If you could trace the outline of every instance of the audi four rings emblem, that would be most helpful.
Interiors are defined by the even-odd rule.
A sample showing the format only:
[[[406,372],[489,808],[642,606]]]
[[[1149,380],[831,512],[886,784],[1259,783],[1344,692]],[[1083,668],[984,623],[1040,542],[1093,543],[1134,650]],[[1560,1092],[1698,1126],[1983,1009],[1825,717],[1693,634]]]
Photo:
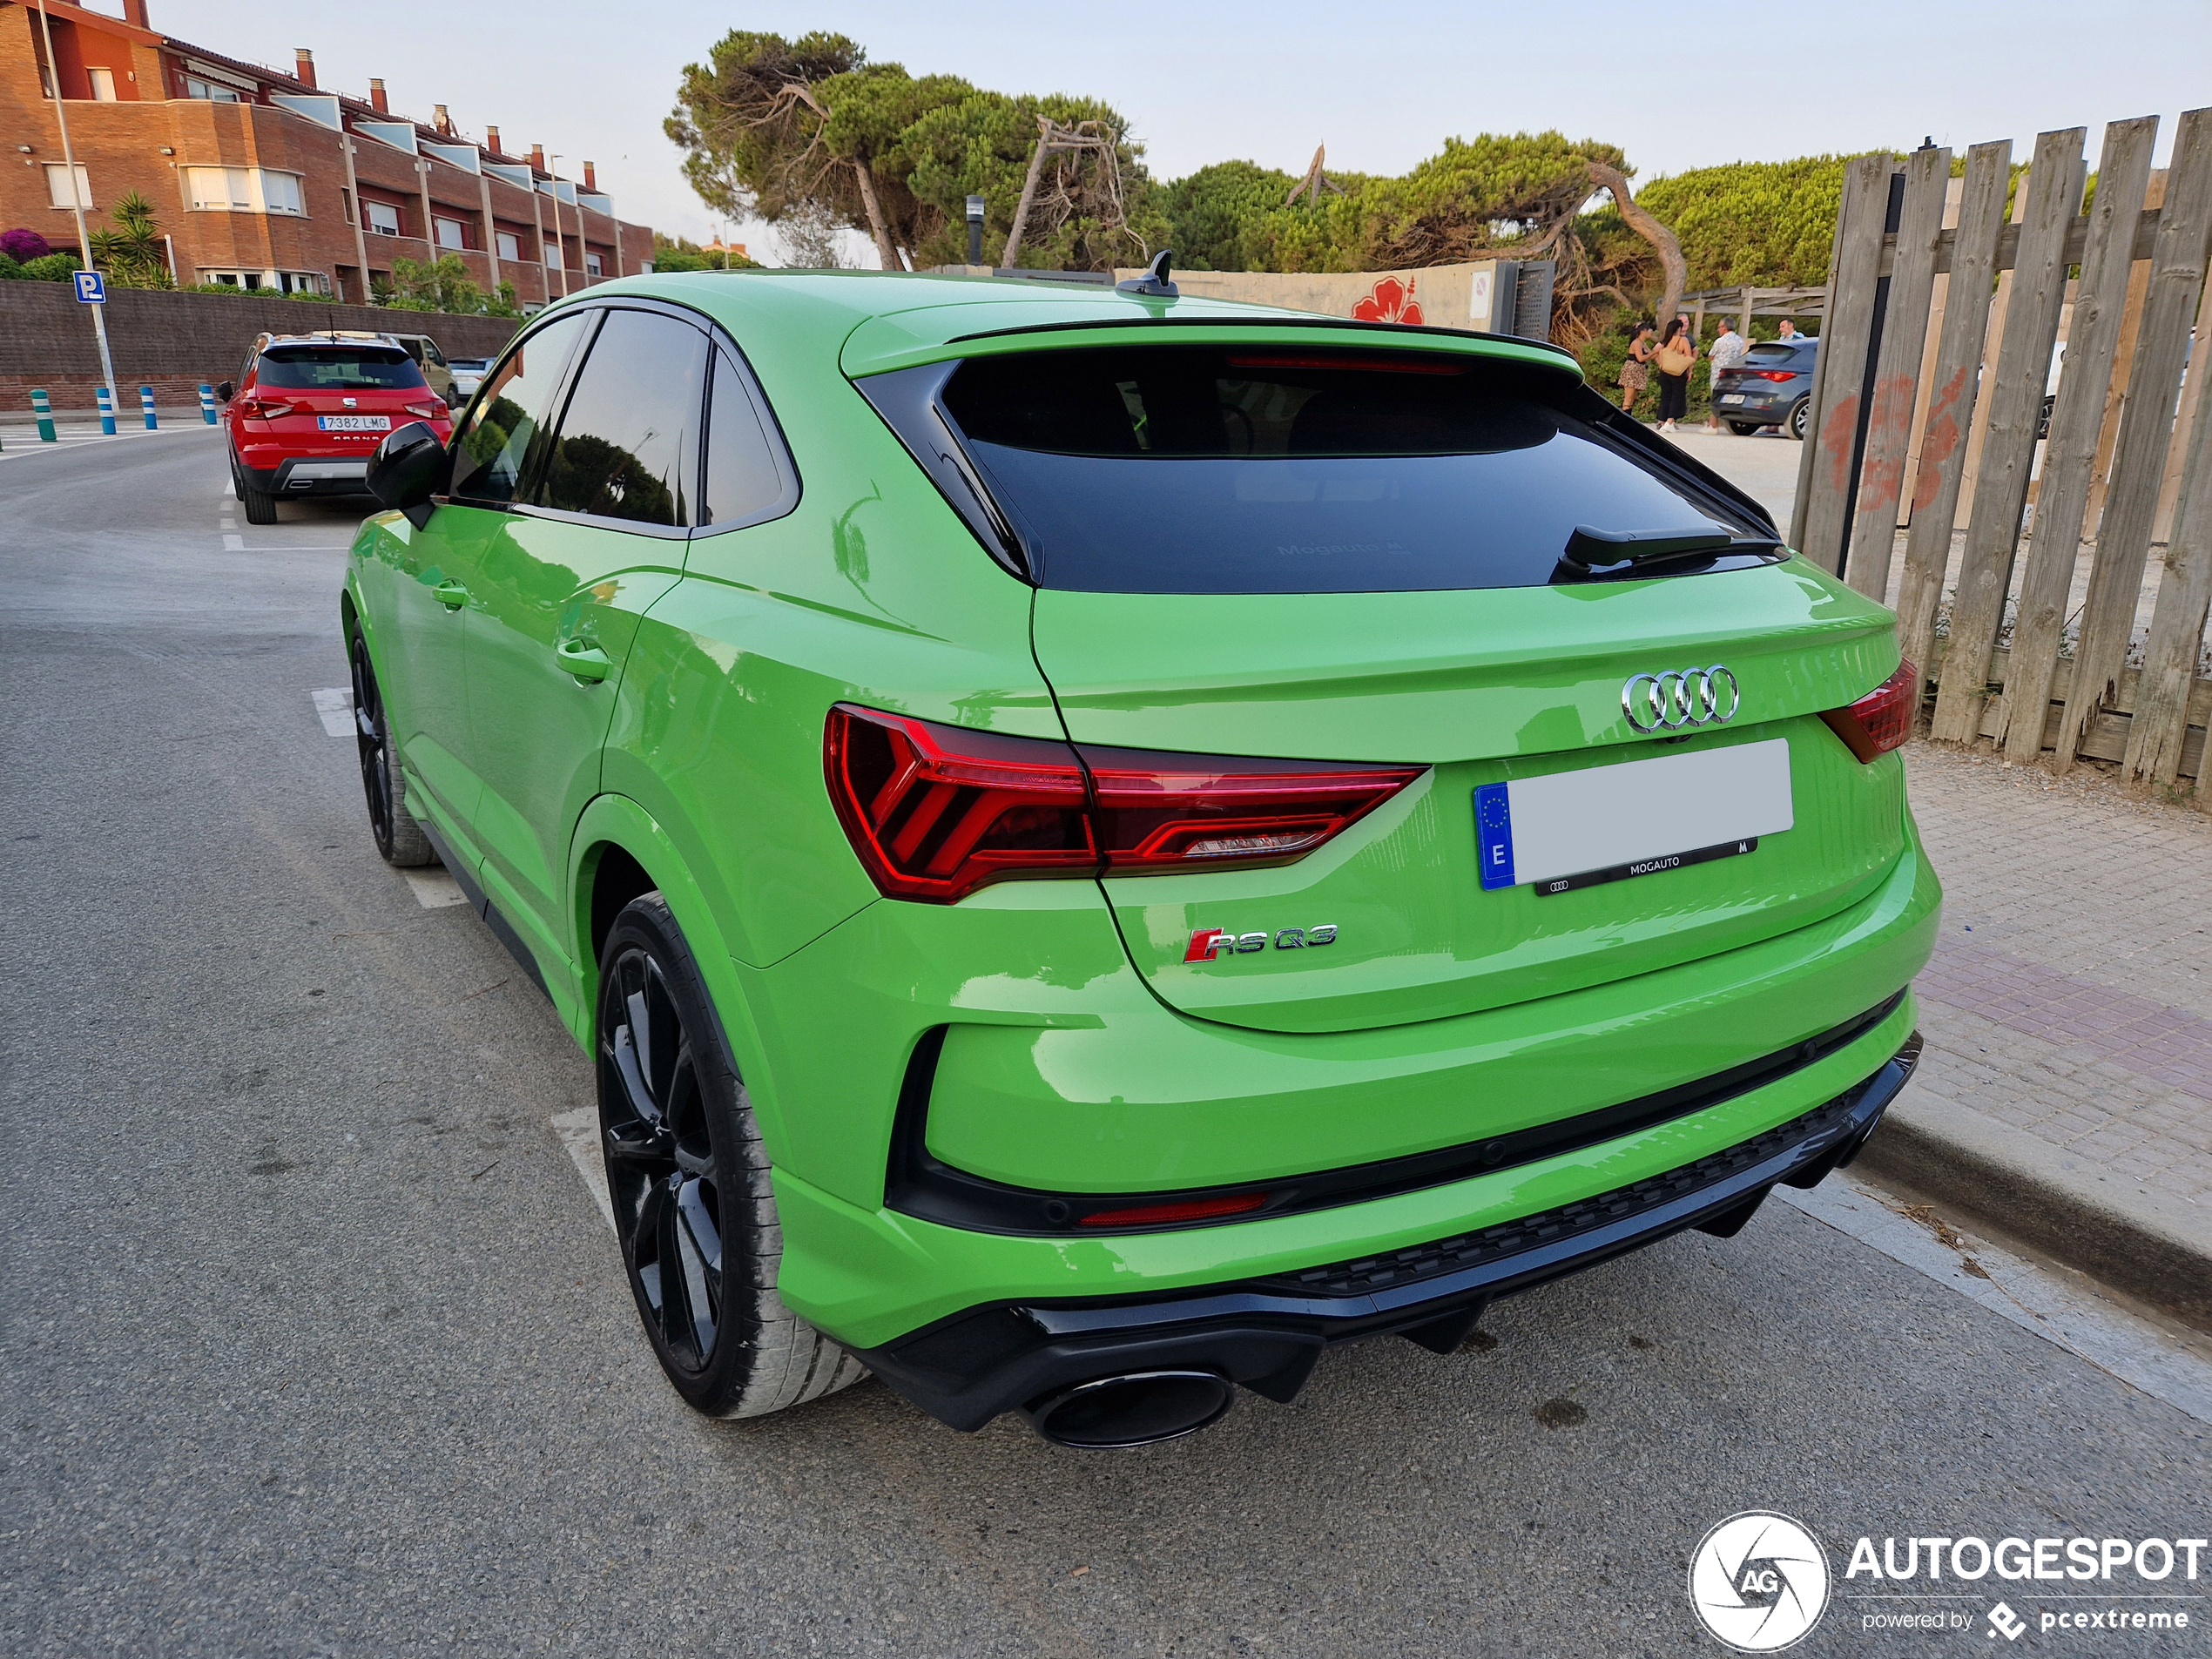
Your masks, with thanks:
[[[1740,707],[1741,696],[1736,678],[1725,665],[1714,665],[1635,675],[1624,685],[1622,695],[1622,709],[1631,726],[1639,732],[1677,730],[1729,723]]]

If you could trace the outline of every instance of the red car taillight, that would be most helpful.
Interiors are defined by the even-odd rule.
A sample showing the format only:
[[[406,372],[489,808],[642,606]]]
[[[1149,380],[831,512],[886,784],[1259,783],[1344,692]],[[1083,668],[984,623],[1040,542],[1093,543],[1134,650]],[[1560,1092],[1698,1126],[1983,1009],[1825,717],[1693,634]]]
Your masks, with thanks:
[[[1764,370],[1745,370],[1741,372],[1754,377],[1774,382],[1786,381],[1796,377],[1796,371]]]
[[[1917,669],[1907,660],[1879,686],[1845,708],[1823,711],[1822,717],[1863,764],[1900,746],[1910,736],[1917,699]]]
[[[249,398],[241,401],[238,406],[239,412],[247,419],[273,419],[291,415],[293,405],[280,401]]]
[[[866,869],[885,895],[949,904],[987,882],[1019,876],[1150,873],[1288,861],[1313,850],[1420,776],[1422,767],[1365,767],[1089,748],[1081,752],[1061,742],[977,732],[841,705],[832,709],[825,730],[825,768],[833,806]]]
[[[404,408],[406,413],[426,421],[439,419],[446,416],[448,411],[442,403],[421,402],[405,404]]]

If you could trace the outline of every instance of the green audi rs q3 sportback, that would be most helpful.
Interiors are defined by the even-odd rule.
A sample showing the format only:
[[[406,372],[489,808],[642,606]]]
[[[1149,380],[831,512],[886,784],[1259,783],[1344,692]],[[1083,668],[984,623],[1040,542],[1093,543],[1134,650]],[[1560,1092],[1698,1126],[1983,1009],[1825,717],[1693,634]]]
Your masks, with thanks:
[[[867,1372],[959,1429],[1015,1410],[1062,1444],[1129,1446],[1204,1426],[1244,1388],[1287,1401],[1329,1345],[1388,1332],[1446,1352],[1492,1301],[1689,1228],[1733,1234],[1777,1182],[1810,1186],[1858,1151],[1918,1056],[1910,981],[1932,949],[1940,895],[1905,804],[1901,755],[1916,697],[1889,614],[1791,553],[1756,502],[1615,410],[1546,344],[1180,298],[1163,269],[1119,288],[919,275],[694,273],[606,282],[537,316],[490,371],[446,446],[416,426],[383,442],[341,598],[374,835],[392,863],[443,861],[597,1064],[604,1163],[628,1279],[649,1340],[678,1393],[705,1413],[756,1415],[826,1393]]]

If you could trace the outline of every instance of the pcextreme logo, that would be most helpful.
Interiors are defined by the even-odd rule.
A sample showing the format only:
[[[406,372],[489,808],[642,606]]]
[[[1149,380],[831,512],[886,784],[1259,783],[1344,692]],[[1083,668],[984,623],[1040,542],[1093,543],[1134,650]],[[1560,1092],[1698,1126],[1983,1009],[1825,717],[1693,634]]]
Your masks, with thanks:
[[[1825,1552],[1807,1528],[1787,1516],[1764,1511],[1747,1511],[1726,1519],[1709,1531],[1692,1556],[1688,1587],[1692,1607],[1706,1630],[1729,1647],[1744,1653],[1772,1653],[1793,1645],[1813,1628],[1828,1605],[1831,1574]]]

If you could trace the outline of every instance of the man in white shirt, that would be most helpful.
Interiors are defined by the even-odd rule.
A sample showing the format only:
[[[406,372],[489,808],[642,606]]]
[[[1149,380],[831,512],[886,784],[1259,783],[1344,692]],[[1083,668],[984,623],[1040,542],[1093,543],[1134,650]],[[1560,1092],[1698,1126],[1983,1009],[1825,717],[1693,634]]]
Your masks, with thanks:
[[[1740,366],[1747,353],[1749,347],[1732,324],[1723,319],[1721,334],[1709,348],[1712,402],[1709,404],[1708,430],[1717,432],[1720,425],[1718,408],[1719,377],[1723,370]]]

